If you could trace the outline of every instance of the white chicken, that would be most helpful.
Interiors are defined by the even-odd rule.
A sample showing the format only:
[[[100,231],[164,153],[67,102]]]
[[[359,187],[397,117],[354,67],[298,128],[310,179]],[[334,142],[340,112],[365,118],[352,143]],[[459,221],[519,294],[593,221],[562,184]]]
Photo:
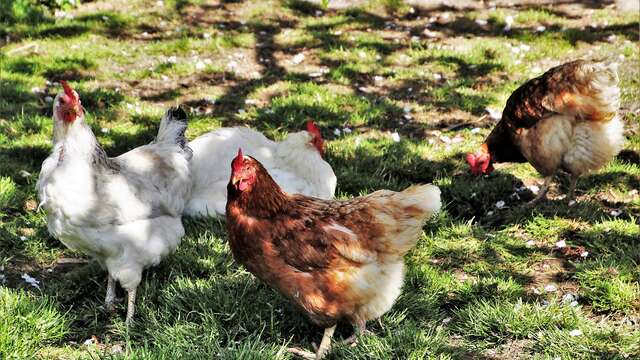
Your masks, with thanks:
[[[287,138],[281,142],[272,141],[259,132],[243,127],[221,128],[202,135],[189,143],[189,147],[193,150],[193,158],[191,164],[193,183],[192,196],[185,208],[185,214],[192,216],[224,216],[227,198],[227,184],[231,172],[228,164],[232,161],[240,147],[248,154],[261,162],[276,182],[284,191],[324,199],[333,199],[337,180],[332,168],[322,157],[324,153],[324,142],[319,129],[310,119],[307,123],[307,130],[289,134]]]
[[[184,136],[187,125],[186,113],[179,108],[168,109],[162,120],[156,140],[150,144],[139,147],[115,158],[108,158],[84,119],[84,111],[77,93],[65,82],[61,82],[64,90],[55,97],[53,108],[54,127],[52,153],[43,163],[37,185],[40,205],[46,210],[48,231],[68,247],[91,256],[109,271],[105,302],[108,309],[114,305],[116,280],[128,292],[127,320],[129,324],[134,314],[136,291],[144,268],[158,264],[162,258],[176,248],[184,234],[181,216],[191,190],[189,162],[192,155]]]

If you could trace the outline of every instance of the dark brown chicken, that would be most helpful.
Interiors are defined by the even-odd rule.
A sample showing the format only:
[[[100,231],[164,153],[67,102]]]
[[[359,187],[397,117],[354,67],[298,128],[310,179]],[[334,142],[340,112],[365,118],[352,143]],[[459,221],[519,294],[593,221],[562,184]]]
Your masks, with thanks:
[[[235,258],[256,276],[290,299],[316,324],[325,328],[323,340],[315,355],[298,349],[292,351],[306,358],[322,358],[329,348],[332,335],[338,321],[345,320],[355,325],[358,333],[364,330],[366,321],[377,318],[389,310],[400,293],[404,274],[403,256],[415,245],[421,234],[424,222],[441,208],[440,191],[435,185],[413,186],[401,192],[383,190],[364,196],[344,201],[318,199],[297,194],[291,195],[283,192],[259,162],[239,152],[232,164],[232,175],[227,188],[228,194],[226,212],[230,246]]]
[[[572,199],[578,177],[588,172],[601,168],[621,150],[624,142],[623,124],[618,114],[620,92],[615,65],[579,60],[552,68],[539,77],[528,81],[515,91],[508,99],[500,121],[476,153],[466,155],[473,174],[487,174],[493,171],[493,164],[504,162],[528,162],[545,177],[544,185],[533,204],[545,196],[553,176],[560,170],[568,172],[572,178],[568,199]]]

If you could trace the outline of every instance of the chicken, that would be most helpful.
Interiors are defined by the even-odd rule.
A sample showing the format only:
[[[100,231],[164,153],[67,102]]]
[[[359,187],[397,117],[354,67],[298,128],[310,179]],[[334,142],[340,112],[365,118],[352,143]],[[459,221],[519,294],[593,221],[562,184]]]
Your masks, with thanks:
[[[192,197],[186,207],[185,214],[192,216],[224,216],[226,201],[226,187],[230,173],[228,165],[235,156],[235,150],[240,147],[264,164],[278,184],[288,193],[298,193],[325,199],[333,198],[337,181],[336,177],[331,167],[322,157],[324,153],[324,143],[320,131],[310,119],[307,123],[307,130],[290,134],[283,142],[274,142],[255,130],[243,127],[221,128],[203,135],[190,142],[189,146],[193,149],[194,157],[192,161],[193,185]]]
[[[294,302],[311,321],[325,329],[323,340],[315,355],[300,349],[289,349],[294,353],[309,358],[322,358],[330,348],[330,341],[338,321],[345,320],[353,324],[360,335],[365,328],[365,322],[379,317],[389,310],[400,293],[404,275],[403,257],[418,241],[425,221],[441,208],[440,189],[432,185],[413,186],[401,192],[383,190],[364,196],[344,201],[319,199],[298,194],[289,195],[280,188],[258,160],[242,154],[241,149],[232,163],[232,173],[227,189],[226,221],[230,247],[235,259],[256,276]]]
[[[84,111],[77,93],[65,82],[61,82],[64,90],[56,96],[53,107],[54,121],[52,153],[43,163],[37,185],[40,204],[46,212],[48,232],[68,247],[93,257],[108,270],[108,283],[105,304],[110,309],[114,303],[116,280],[128,293],[127,323],[131,322],[134,313],[136,292],[144,268],[158,264],[162,258],[176,248],[185,232],[180,219],[191,189],[189,162],[191,155],[184,136],[187,125],[186,113],[178,107],[168,110],[162,119],[156,140],[150,144],[139,147],[115,158],[109,158],[98,143],[88,124],[84,120]]]
[[[571,176],[568,200],[573,199],[578,176],[600,168],[621,151],[624,142],[623,123],[618,113],[620,92],[616,66],[596,62],[577,60],[552,68],[538,78],[530,80],[516,90],[508,99],[501,119],[475,154],[467,154],[467,160],[474,175],[492,173],[494,163],[509,162],[529,162],[545,179],[544,184],[537,197],[528,204],[532,205],[544,198],[554,175],[560,170],[568,172]]]

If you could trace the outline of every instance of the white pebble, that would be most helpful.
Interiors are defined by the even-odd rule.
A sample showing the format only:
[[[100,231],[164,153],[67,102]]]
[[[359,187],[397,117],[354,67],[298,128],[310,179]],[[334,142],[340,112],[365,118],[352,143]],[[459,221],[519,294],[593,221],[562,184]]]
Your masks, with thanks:
[[[486,215],[489,216],[491,216],[495,213],[492,211],[488,211]]]
[[[476,134],[480,132],[481,130],[481,129],[477,127],[472,129],[471,128],[471,133],[474,134]]]
[[[502,116],[502,111],[497,110],[489,107],[485,108],[485,109],[489,115],[493,120],[500,120]]]
[[[579,255],[583,258],[584,258],[588,257],[589,253],[588,251],[584,251]]]
[[[554,284],[549,284],[545,286],[544,290],[547,292],[555,292],[557,290],[557,286]]]
[[[536,32],[544,32],[546,29],[546,27],[542,25],[538,26],[535,29]]]
[[[341,134],[341,130],[337,128],[333,130],[333,132],[335,136],[340,136]]]
[[[101,127],[101,131],[104,135],[105,134],[109,133],[110,129],[108,128],[103,127],[102,129]]]
[[[446,317],[448,318],[444,318],[442,321],[442,324],[445,325],[446,325],[451,322],[452,318],[450,317]]]
[[[40,289],[40,284],[39,280],[36,279],[25,273],[23,273],[21,277],[25,282],[39,289]]]
[[[496,202],[495,206],[497,209],[501,209],[505,207],[505,205],[506,205],[504,201],[500,200],[501,201]]]
[[[574,329],[569,332],[569,335],[573,337],[581,336],[582,335],[582,331],[578,329]]]
[[[25,236],[20,236],[20,240],[22,241],[26,241],[27,239],[27,237]]]
[[[535,241],[531,240],[530,240],[526,242],[526,246],[529,247],[534,247],[535,245]]]
[[[503,29],[503,31],[507,32],[511,30],[514,20],[514,18],[510,15],[505,18],[505,26]]]
[[[562,302],[565,303],[570,303],[576,300],[575,296],[573,294],[569,293],[562,295]]]
[[[305,56],[303,53],[299,53],[292,58],[291,63],[295,65],[297,65],[303,62],[305,58]]]
[[[532,193],[537,194],[539,191],[539,187],[536,185],[530,185],[528,188]]]
[[[53,97],[49,96],[47,96],[43,99],[48,103],[53,102]]]
[[[380,82],[384,81],[385,78],[381,76],[374,76],[374,81],[376,82]]]
[[[566,247],[566,244],[565,240],[560,240],[555,243],[555,247],[559,249]]]
[[[391,135],[392,140],[395,142],[400,142],[400,136],[397,132],[393,132]]]
[[[348,134],[352,133],[352,130],[350,128],[346,127],[342,129],[342,132],[346,134]]]
[[[612,216],[617,217],[622,214],[622,211],[615,209],[613,210],[611,210],[610,213]]]
[[[481,19],[477,19],[476,18],[475,23],[481,26],[487,25],[487,20]]]

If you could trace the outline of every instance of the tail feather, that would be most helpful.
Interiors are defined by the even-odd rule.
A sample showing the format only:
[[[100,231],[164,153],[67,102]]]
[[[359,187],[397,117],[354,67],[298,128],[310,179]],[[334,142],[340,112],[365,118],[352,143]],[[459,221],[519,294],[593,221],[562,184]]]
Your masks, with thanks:
[[[619,109],[620,97],[619,80],[617,72],[617,63],[610,64],[594,62],[580,61],[574,69],[571,77],[575,80],[567,83],[568,89],[562,87],[555,92],[552,101],[551,108],[559,113],[573,115],[582,120],[589,121],[607,121],[613,118]]]
[[[377,216],[379,222],[386,224],[389,234],[382,239],[383,247],[386,251],[402,256],[414,247],[419,239],[425,221],[440,211],[441,205],[440,190],[436,185],[415,185],[408,188],[401,192],[394,193],[379,204],[383,210]]]
[[[188,141],[185,136],[185,134],[188,124],[188,120],[186,112],[179,106],[177,107],[172,107],[167,110],[161,121],[156,142],[157,143],[174,143],[179,145],[182,149],[191,154],[191,150],[188,146]]]

